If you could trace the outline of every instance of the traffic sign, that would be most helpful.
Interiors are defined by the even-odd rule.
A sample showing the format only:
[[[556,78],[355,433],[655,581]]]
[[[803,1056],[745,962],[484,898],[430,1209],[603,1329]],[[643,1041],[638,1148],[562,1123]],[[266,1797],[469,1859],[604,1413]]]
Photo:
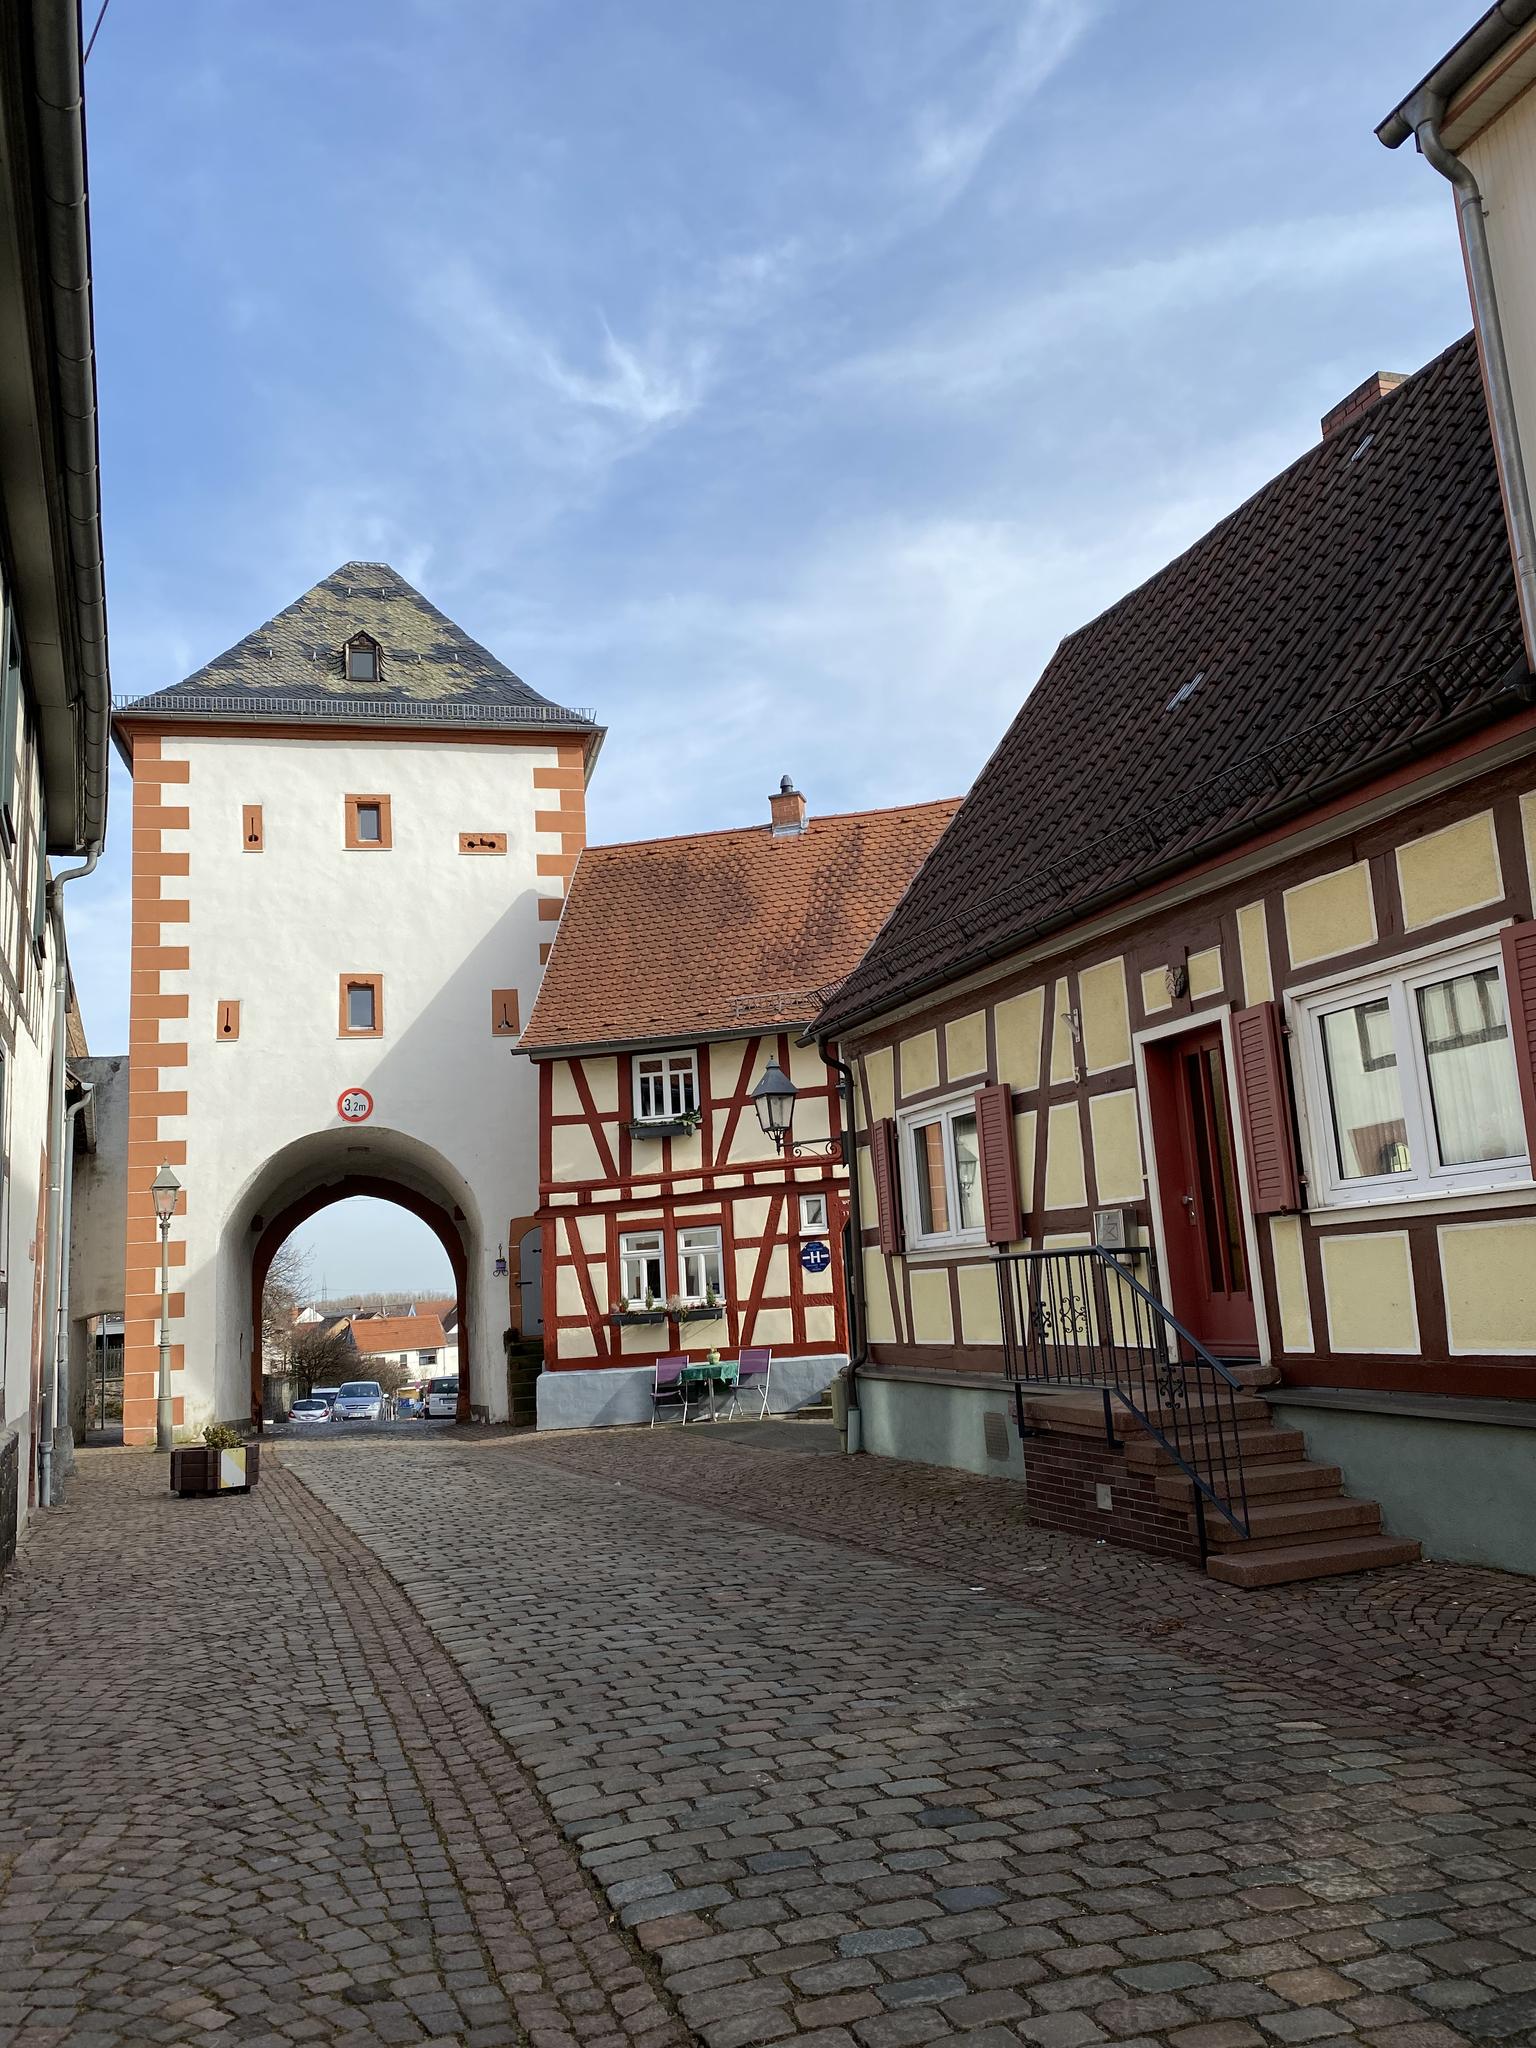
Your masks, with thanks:
[[[337,1100],[337,1111],[342,1119],[350,1123],[360,1123],[371,1117],[374,1109],[374,1099],[365,1088],[355,1087],[344,1090]]]

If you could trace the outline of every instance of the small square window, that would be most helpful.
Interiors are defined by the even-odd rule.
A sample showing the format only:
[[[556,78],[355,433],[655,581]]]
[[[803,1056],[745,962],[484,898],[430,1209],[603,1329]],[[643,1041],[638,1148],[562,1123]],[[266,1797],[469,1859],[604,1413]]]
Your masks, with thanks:
[[[341,977],[340,992],[340,1036],[382,1036],[382,975],[349,975]]]
[[[353,850],[377,850],[390,847],[392,843],[391,800],[386,794],[347,795],[345,802],[345,846]]]
[[[636,1057],[634,1064],[634,1109],[637,1120],[648,1122],[665,1121],[696,1115],[699,1104],[697,1054],[690,1051]]]
[[[828,1227],[827,1197],[823,1194],[810,1194],[799,1197],[800,1215],[800,1225],[802,1233],[824,1233]]]

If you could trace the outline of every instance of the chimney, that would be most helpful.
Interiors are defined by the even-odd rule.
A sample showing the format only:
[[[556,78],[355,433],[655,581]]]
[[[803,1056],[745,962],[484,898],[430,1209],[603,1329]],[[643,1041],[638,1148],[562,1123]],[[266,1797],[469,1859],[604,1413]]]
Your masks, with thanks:
[[[1321,424],[1322,437],[1325,441],[1356,421],[1381,399],[1388,395],[1406,380],[1401,372],[1374,372],[1322,417]]]
[[[792,779],[787,773],[781,780],[780,789],[770,797],[772,836],[779,837],[797,836],[806,830],[807,810],[805,797],[795,789]]]

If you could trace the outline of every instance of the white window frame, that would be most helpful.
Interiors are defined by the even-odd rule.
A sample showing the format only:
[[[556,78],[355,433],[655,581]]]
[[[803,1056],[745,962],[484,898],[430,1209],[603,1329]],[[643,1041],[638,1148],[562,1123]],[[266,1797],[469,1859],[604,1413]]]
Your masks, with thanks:
[[[1386,1203],[1458,1198],[1532,1181],[1531,1162],[1525,1149],[1505,1159],[1446,1165],[1439,1156],[1427,1059],[1418,1025],[1416,993],[1421,986],[1492,967],[1498,974],[1508,1018],[1512,1011],[1496,932],[1438,948],[1423,948],[1384,963],[1369,972],[1334,978],[1287,995],[1287,1009],[1308,1173],[1309,1207],[1355,1208]],[[1388,1001],[1410,1167],[1408,1172],[1346,1178],[1339,1169],[1332,1102],[1322,1044],[1321,1019],[1328,1012],[1383,997]],[[1511,1042],[1511,1081],[1518,1111],[1518,1079]]]
[[[663,1303],[667,1297],[666,1280],[666,1245],[664,1229],[658,1226],[651,1229],[621,1233],[619,1237],[619,1281],[621,1304],[627,1308],[644,1307],[646,1295],[645,1266],[653,1258],[657,1263],[660,1285],[650,1289],[654,1305]],[[638,1286],[632,1287],[632,1280],[638,1280]],[[631,1266],[637,1269],[632,1275]]]
[[[678,1228],[676,1235],[681,1300],[692,1307],[705,1303],[710,1292],[709,1269],[712,1261],[715,1277],[713,1291],[715,1302],[724,1307],[725,1296],[722,1228],[718,1225],[691,1225]]]
[[[917,1227],[921,1211],[914,1133],[921,1127],[940,1120],[946,1125],[943,1157],[948,1214],[953,1218],[960,1214],[960,1198],[951,1127],[956,1119],[967,1116],[976,1118],[976,1094],[973,1090],[904,1111],[898,1117],[899,1159],[907,1245],[916,1250],[930,1250],[986,1246],[985,1218],[974,1228],[925,1233]],[[978,1189],[981,1169],[978,1155]]]
[[[688,1047],[634,1055],[632,1061],[633,1120],[646,1123],[669,1122],[698,1114],[700,1105],[699,1067],[697,1050]],[[658,1061],[661,1065],[660,1080],[662,1107],[646,1106],[648,1085],[654,1077],[644,1071],[647,1065],[654,1066]],[[689,1100],[684,1108],[672,1108],[675,1079],[682,1079]]]
[[[799,1196],[800,1230],[802,1234],[825,1234],[830,1230],[828,1199],[825,1193],[812,1193]]]

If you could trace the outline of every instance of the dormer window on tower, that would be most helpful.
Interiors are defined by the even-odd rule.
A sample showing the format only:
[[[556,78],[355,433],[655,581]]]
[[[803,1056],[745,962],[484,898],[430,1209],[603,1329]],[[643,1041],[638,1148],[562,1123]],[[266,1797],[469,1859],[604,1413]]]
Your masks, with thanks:
[[[344,650],[344,674],[347,681],[377,682],[380,678],[380,650],[377,642],[365,634],[357,634],[347,641]]]

